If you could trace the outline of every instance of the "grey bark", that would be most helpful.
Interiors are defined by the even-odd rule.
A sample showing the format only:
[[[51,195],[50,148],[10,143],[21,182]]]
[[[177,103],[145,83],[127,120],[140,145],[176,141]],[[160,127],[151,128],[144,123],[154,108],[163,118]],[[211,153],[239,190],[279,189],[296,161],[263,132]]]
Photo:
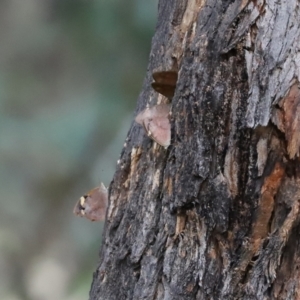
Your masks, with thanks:
[[[300,125],[300,14],[299,1],[247,0],[226,1],[216,0],[160,0],[157,28],[153,39],[147,74],[138,100],[136,114],[149,105],[169,101],[151,88],[152,72],[159,70],[178,70],[178,80],[171,106],[172,114],[171,118],[172,136],[171,146],[166,150],[149,139],[141,126],[133,122],[128,134],[109,192],[109,205],[99,265],[95,271],[90,294],[90,299],[251,299],[299,299],[300,247],[299,205],[300,195],[299,133]]]

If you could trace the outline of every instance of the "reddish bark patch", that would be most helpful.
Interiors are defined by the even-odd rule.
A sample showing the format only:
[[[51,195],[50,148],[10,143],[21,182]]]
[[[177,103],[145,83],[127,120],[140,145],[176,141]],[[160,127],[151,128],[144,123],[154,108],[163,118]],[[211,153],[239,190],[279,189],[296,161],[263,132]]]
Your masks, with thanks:
[[[281,164],[277,163],[274,168],[271,174],[267,177],[266,177],[263,185],[261,191],[261,198],[256,221],[253,228],[253,237],[252,235],[254,246],[254,253],[256,253],[259,248],[261,241],[268,235],[269,229],[270,221],[274,206],[274,197],[276,194],[280,185],[285,172]]]
[[[300,91],[298,83],[295,83],[291,88],[286,98],[284,98],[282,106],[284,113],[284,130],[286,139],[288,143],[287,150],[289,155],[292,159],[299,155],[300,139]]]

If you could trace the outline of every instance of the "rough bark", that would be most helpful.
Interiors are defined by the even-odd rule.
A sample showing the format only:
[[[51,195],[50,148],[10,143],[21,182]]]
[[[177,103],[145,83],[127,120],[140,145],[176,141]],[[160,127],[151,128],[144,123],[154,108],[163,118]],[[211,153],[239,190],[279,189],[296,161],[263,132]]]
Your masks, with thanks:
[[[299,211],[300,189],[299,149],[300,143],[300,17],[299,0],[252,0],[223,1],[219,0],[160,0],[158,22],[152,45],[148,70],[138,102],[136,114],[148,105],[169,101],[151,88],[152,73],[158,70],[178,70],[178,79],[174,96],[171,102],[172,142],[167,150],[149,139],[141,126],[133,122],[128,134],[109,192],[109,205],[99,266],[94,274],[90,299],[290,299],[300,299],[300,238]]]

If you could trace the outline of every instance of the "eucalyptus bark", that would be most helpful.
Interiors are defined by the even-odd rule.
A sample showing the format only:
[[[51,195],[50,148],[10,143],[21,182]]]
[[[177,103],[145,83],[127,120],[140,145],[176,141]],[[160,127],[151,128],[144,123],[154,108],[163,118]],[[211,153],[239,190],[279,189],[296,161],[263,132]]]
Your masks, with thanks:
[[[298,0],[257,0],[253,1],[241,0],[232,1],[210,0],[160,0],[157,28],[153,39],[147,74],[137,105],[136,114],[149,105],[170,101],[151,88],[152,72],[176,69],[178,78],[174,96],[171,100],[171,144],[167,150],[150,140],[141,126],[133,122],[128,134],[109,192],[109,203],[99,265],[94,275],[89,299],[252,299],[300,299],[300,227],[299,223],[300,175],[299,153],[300,139],[300,5]]]

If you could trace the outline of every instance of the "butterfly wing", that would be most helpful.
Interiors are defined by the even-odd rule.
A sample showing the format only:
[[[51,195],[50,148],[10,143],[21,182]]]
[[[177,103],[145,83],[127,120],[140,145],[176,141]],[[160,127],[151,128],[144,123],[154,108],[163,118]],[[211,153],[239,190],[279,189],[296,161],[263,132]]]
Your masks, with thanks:
[[[154,106],[150,109],[149,109],[151,113],[148,117],[144,119],[144,126],[146,129],[148,136],[149,136],[155,141],[159,144],[164,147],[168,147],[170,145],[171,135],[171,128],[169,119],[170,105],[171,104],[162,104]]]
[[[135,121],[143,126],[148,136],[152,138],[156,142],[164,147],[168,147],[170,145],[171,135],[171,128],[169,118],[170,104],[161,104],[153,106],[152,108],[147,108],[136,116]]]
[[[178,78],[178,72],[169,70],[171,71],[159,71],[155,72],[152,74],[153,78],[157,83],[161,83],[175,86]]]
[[[95,188],[90,191],[87,195],[82,196],[76,204],[73,213],[79,216],[84,217],[92,221],[104,221],[107,207],[108,203],[108,195],[107,190],[103,184],[101,183],[100,187]]]
[[[171,135],[171,129],[169,119],[164,117],[155,117],[153,118],[148,120],[148,123],[144,125],[147,129],[148,134],[153,140],[159,144],[164,147],[168,147],[170,145]]]
[[[152,113],[150,108],[147,108],[145,109],[138,114],[135,119],[136,122],[141,125],[144,126],[144,120],[148,118],[150,118]]]
[[[170,99],[174,96],[176,85],[178,77],[178,73],[175,71],[160,71],[158,72],[154,72],[152,75],[155,82],[151,84],[154,90],[161,94]]]
[[[175,91],[175,86],[170,85],[161,83],[153,82],[151,85],[153,89],[157,92],[161,94],[169,99],[173,98]]]
[[[82,205],[84,202],[85,196],[82,196],[77,202],[73,210],[73,213],[78,216],[83,216],[84,212],[84,207]]]

